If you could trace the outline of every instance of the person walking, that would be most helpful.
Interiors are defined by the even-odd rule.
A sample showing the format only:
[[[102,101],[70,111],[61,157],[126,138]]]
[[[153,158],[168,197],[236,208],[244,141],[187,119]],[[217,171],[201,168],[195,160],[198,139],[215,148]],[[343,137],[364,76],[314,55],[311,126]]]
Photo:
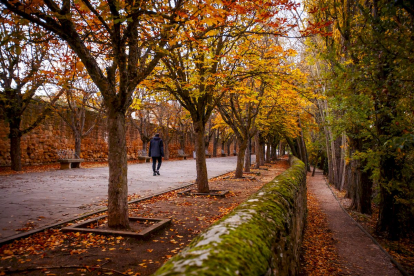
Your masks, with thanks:
[[[150,141],[149,153],[149,157],[151,157],[153,162],[152,166],[153,170],[153,176],[160,175],[159,170],[161,166],[162,162],[162,157],[164,157],[164,151],[163,140],[160,138],[158,132]],[[158,160],[158,164],[156,164],[157,162]]]

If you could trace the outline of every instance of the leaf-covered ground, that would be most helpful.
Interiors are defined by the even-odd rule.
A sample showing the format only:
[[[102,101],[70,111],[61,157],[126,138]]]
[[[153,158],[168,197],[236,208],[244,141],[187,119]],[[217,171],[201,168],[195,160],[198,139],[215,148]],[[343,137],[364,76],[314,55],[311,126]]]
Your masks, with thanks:
[[[164,229],[152,235],[147,240],[140,240],[115,236],[104,236],[92,234],[64,233],[59,229],[52,229],[11,243],[0,248],[0,275],[151,275],[167,260],[184,248],[188,243],[204,229],[229,212],[246,199],[253,193],[288,167],[287,161],[282,161],[260,170],[253,170],[252,177],[241,179],[223,176],[210,180],[210,189],[231,190],[225,198],[206,197],[178,196],[176,191],[161,195],[148,200],[130,205],[130,216],[143,217],[172,218],[172,223]],[[39,171],[39,167],[33,171]]]
[[[326,216],[322,211],[317,200],[313,194],[308,189],[307,196],[308,212],[307,217],[307,221],[304,233],[301,258],[301,268],[300,275],[304,276],[307,275],[311,276],[328,275],[345,275],[343,267],[338,261],[338,256],[336,251],[335,242],[331,231],[328,227],[328,224]]]
[[[349,208],[351,204],[351,200],[346,197],[346,191],[340,191],[336,190],[334,186],[330,185],[331,190],[332,190],[342,205],[353,218],[369,233],[375,238],[377,242],[381,244],[381,245],[396,261],[400,263],[403,267],[410,275],[414,275],[414,237],[408,237],[401,239],[397,241],[391,241],[380,235],[376,231],[376,226],[378,218],[379,209],[377,205],[373,203],[372,206],[373,214],[371,215],[362,214],[354,211]]]

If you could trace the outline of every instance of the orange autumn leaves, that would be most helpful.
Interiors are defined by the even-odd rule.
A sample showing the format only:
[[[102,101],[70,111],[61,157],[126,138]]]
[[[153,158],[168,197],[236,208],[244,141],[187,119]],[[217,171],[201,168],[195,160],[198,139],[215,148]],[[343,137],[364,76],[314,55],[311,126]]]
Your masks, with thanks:
[[[341,275],[341,268],[338,262],[338,257],[336,252],[336,248],[334,243],[333,236],[328,227],[326,215],[321,210],[318,202],[312,193],[308,191],[307,196],[308,211],[307,224],[304,233],[302,249],[303,250],[302,254],[305,262],[302,265],[303,274],[310,276],[329,275]]]

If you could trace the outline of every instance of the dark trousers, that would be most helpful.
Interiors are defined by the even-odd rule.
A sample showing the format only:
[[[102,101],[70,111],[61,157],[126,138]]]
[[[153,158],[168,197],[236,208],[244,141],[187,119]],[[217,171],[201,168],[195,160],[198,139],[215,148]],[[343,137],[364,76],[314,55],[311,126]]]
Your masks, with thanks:
[[[159,157],[152,157],[153,164],[152,167],[154,172],[159,170],[161,166],[162,162],[162,158],[161,156]],[[155,169],[156,167],[156,162],[158,161],[157,169]]]

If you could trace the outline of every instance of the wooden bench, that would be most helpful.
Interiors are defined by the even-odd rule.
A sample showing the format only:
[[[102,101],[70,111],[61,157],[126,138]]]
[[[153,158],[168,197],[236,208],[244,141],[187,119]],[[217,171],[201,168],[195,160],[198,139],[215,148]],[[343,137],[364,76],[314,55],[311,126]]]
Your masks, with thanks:
[[[146,151],[145,150],[141,150],[139,151],[138,152],[138,162],[141,163],[145,163],[150,162],[151,158],[151,157],[148,156]]]
[[[178,157],[184,159],[185,160],[189,155],[184,153],[184,150],[180,149],[178,151]]]
[[[227,155],[224,150],[221,150],[221,157],[226,157]]]
[[[68,158],[66,159],[58,159],[58,162],[60,162],[60,169],[63,170],[74,168],[80,168],[81,161],[82,162],[84,162],[84,159],[74,158]]]
[[[207,158],[211,158],[212,155],[207,151],[209,150],[205,150],[205,155]]]

